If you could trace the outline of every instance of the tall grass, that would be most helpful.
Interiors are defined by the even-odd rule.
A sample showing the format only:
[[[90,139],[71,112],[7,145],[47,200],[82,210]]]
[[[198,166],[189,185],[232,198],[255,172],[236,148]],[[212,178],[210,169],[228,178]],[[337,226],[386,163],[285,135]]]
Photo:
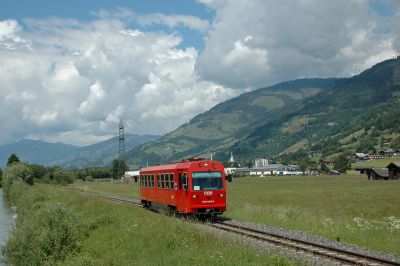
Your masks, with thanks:
[[[247,178],[235,179],[233,183],[229,185],[228,198],[228,210],[225,215],[232,218],[304,231],[341,241],[358,245],[372,249],[385,251],[400,255],[400,184],[399,180],[389,181],[368,181],[362,177],[343,176],[337,177],[323,176],[321,177],[291,177]]]
[[[224,216],[240,220],[304,231],[336,240],[357,245],[376,250],[384,251],[400,255],[400,180],[383,181],[385,180],[368,181],[364,175],[358,176],[343,175],[341,176],[295,177],[248,177],[234,179],[233,183],[228,183],[227,204],[227,211]],[[91,191],[99,191],[116,195],[138,197],[139,188],[136,183],[124,184],[94,184],[90,182],[85,182],[85,189]],[[75,186],[80,187],[80,183],[74,183]]]
[[[18,212],[17,225],[4,249],[7,261],[11,265],[164,265],[291,265],[290,261],[284,258],[247,248],[233,242],[219,240],[215,236],[199,230],[196,226],[184,220],[157,214],[136,207],[111,203],[90,196],[86,196],[51,185],[37,184],[31,187],[21,184],[17,184],[10,191],[10,200],[16,203]]]

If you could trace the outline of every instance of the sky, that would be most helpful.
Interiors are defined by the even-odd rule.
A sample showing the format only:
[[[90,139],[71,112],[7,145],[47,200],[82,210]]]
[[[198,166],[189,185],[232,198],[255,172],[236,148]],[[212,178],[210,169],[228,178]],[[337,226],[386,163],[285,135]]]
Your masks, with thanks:
[[[332,77],[350,77],[384,60],[399,56],[400,49],[400,1],[393,0],[246,0],[170,0],[154,0],[142,1],[130,0],[98,1],[84,0],[57,1],[43,0],[0,0],[0,125],[0,144],[12,143],[24,138],[80,145],[88,145],[116,136],[120,119],[125,122],[125,132],[137,134],[165,134],[218,104],[242,93],[281,82],[301,78]]]

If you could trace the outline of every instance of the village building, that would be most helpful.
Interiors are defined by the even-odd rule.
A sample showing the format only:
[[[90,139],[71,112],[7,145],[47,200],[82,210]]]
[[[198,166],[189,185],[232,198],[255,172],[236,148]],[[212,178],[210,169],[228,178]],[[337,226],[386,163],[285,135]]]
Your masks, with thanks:
[[[333,165],[335,161],[332,159],[322,159],[318,162],[323,163],[327,165]]]
[[[387,167],[389,174],[389,178],[392,179],[399,179],[400,177],[400,163],[398,162],[391,162]]]
[[[357,160],[367,160],[369,159],[369,155],[364,153],[355,153],[354,155],[354,159]]]
[[[358,167],[354,169],[362,174],[367,174],[368,181],[369,180],[382,180],[380,179],[388,180],[389,178],[389,172],[388,168],[381,168],[363,167]]]
[[[254,160],[254,166],[255,168],[264,167],[269,165],[268,159],[262,158],[258,158]]]
[[[399,150],[389,149],[385,149],[387,150],[383,150],[378,153],[384,157],[388,157],[386,158],[397,156],[400,154],[400,151]]]
[[[386,180],[389,179],[389,172],[387,168],[372,168],[370,172],[369,170],[368,177],[368,179],[371,180],[378,180],[382,179]]]
[[[268,165],[260,167],[244,168],[231,168],[225,169],[227,173],[246,176],[246,175],[251,176],[266,176],[277,175],[281,176],[286,175],[300,175],[304,174],[300,170],[299,166],[295,165],[291,165],[275,164],[268,164]]]

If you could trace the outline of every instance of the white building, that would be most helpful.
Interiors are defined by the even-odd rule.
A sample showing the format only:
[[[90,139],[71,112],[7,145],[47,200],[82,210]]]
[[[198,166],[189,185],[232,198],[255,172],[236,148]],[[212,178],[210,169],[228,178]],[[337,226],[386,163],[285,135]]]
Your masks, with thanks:
[[[258,158],[254,160],[254,167],[257,168],[264,167],[269,165],[268,159],[262,158]]]

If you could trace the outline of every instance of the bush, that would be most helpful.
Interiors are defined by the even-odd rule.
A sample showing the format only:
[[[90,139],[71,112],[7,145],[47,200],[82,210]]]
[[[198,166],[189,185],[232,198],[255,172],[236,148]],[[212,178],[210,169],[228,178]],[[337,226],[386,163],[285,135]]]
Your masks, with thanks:
[[[79,251],[83,239],[86,235],[87,227],[81,217],[74,211],[63,204],[58,202],[50,202],[41,195],[34,192],[22,183],[13,185],[10,195],[12,199],[17,202],[18,216],[15,229],[11,233],[11,235],[3,250],[5,256],[8,264],[13,265],[53,265],[63,260],[68,256]]]
[[[90,175],[85,177],[85,181],[88,181],[93,182],[94,179],[93,176]]]
[[[20,182],[24,181],[27,183],[31,185],[33,184],[33,177],[31,169],[22,163],[18,162],[14,162],[7,167],[4,175],[2,179],[2,183],[4,190],[5,193],[7,197],[9,196],[9,192],[12,186],[15,182]]]
[[[41,182],[45,183],[54,184],[60,184],[64,185],[72,183],[75,181],[75,177],[73,173],[71,171],[67,171],[63,170],[60,168],[56,168],[44,175],[42,179],[41,178]]]

